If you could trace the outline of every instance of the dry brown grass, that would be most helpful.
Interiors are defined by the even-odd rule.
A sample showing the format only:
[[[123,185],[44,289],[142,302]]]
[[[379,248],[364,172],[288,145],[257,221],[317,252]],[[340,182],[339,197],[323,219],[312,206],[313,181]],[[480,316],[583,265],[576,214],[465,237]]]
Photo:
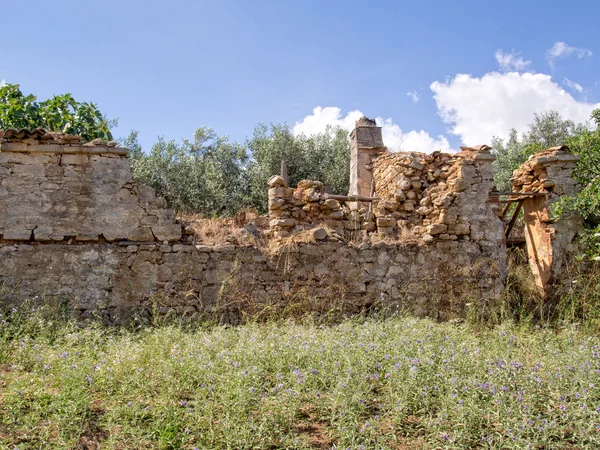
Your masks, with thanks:
[[[266,239],[265,233],[269,228],[268,217],[259,215],[256,210],[247,208],[240,211],[232,218],[207,218],[197,214],[183,214],[179,217],[186,229],[194,235],[196,244],[206,245],[231,244],[241,245],[248,244],[259,244]]]
[[[259,215],[255,209],[246,208],[240,211],[233,217],[227,218],[223,217],[207,218],[197,214],[182,214],[179,218],[183,224],[188,234],[193,234],[195,244],[211,246],[225,244],[244,245],[254,245],[265,250],[270,254],[275,254],[284,249],[293,248],[299,244],[315,244],[324,241],[317,241],[313,236],[314,229],[323,228],[327,231],[328,236],[325,242],[344,242],[350,245],[372,244],[376,243],[399,244],[424,244],[419,234],[411,228],[402,227],[400,231],[390,236],[379,233],[368,233],[363,230],[344,230],[344,236],[338,235],[335,230],[330,228],[323,224],[314,224],[312,228],[300,231],[283,238],[272,238],[269,228],[269,218],[265,215]]]

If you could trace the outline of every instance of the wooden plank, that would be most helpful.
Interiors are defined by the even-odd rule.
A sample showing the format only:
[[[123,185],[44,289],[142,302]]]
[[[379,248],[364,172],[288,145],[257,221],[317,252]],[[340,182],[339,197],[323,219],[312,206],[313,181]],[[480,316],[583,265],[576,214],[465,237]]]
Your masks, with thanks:
[[[516,196],[529,197],[533,197],[548,196],[549,194],[550,193],[530,192],[498,192],[494,191],[490,193],[490,195],[503,196]]]
[[[288,184],[288,175],[287,164],[286,160],[282,160],[281,162],[280,175],[284,180],[286,184],[287,186]]]
[[[345,196],[341,195],[327,194],[323,194],[321,198],[325,200],[330,199],[334,199],[340,201],[349,201],[354,202],[358,201],[369,202],[378,201],[381,199],[377,197],[369,197],[354,195]]]
[[[507,202],[507,205],[504,207],[500,217],[503,221],[510,207],[512,202]]]
[[[523,201],[524,200],[520,200],[517,206],[509,223],[505,233],[505,237],[508,238],[517,219],[522,207]]]

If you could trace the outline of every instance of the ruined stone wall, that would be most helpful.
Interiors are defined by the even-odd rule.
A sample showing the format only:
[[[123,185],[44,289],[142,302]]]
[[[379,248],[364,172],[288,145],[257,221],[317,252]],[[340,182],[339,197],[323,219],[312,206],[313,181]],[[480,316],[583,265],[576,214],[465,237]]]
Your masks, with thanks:
[[[341,239],[350,238],[352,233],[362,230],[369,231],[375,231],[374,216],[367,211],[352,209],[332,196],[324,192],[324,187],[322,183],[317,181],[303,180],[299,182],[296,188],[288,187],[282,177],[276,176],[269,180],[269,209],[270,227],[275,238],[283,238],[310,229],[325,230],[314,233],[319,241],[328,237]]]
[[[176,244],[152,244],[129,245],[123,243],[85,244],[54,244],[26,243],[0,244],[0,285],[4,283],[4,298],[16,304],[26,298],[58,295],[68,300],[70,309],[81,317],[101,316],[106,323],[115,323],[134,313],[146,314],[154,309],[161,315],[171,311],[181,315],[200,315],[217,311],[226,314],[233,312],[227,319],[235,322],[238,318],[235,311],[254,304],[254,310],[260,310],[262,305],[312,302],[347,312],[355,312],[379,303],[380,307],[400,307],[416,314],[448,319],[463,315],[466,302],[477,299],[476,306],[482,308],[501,293],[504,275],[496,255],[492,253],[483,253],[477,244],[448,241],[430,245],[380,243],[376,245],[351,246],[340,242],[312,244],[298,244],[270,254],[253,246],[222,246],[210,247]]]
[[[114,323],[135,312],[147,313],[155,307],[160,314],[171,311],[185,315],[200,315],[214,311],[233,312],[229,320],[236,321],[235,311],[245,304],[287,303],[309,299],[316,304],[333,304],[343,310],[355,311],[381,301],[383,306],[399,305],[417,314],[448,318],[463,314],[465,303],[477,297],[482,305],[501,294],[505,275],[503,243],[486,230],[478,239],[476,233],[491,208],[487,202],[487,170],[479,166],[473,152],[472,164],[465,161],[463,178],[484,186],[477,197],[472,182],[447,205],[449,215],[457,208],[455,222],[431,239],[408,240],[392,239],[388,242],[350,241],[347,232],[374,232],[389,228],[397,230],[401,224],[388,209],[382,217],[364,208],[354,209],[334,198],[328,198],[319,182],[303,182],[293,190],[278,177],[271,180],[269,196],[272,231],[280,238],[308,228],[322,227],[316,243],[293,243],[289,245],[220,246],[210,247],[191,244],[163,200],[155,196],[152,189],[139,187],[132,180],[125,149],[100,141],[84,145],[74,136],[25,132],[0,139],[0,297],[16,304],[29,297],[60,296],[83,318],[99,313],[107,323]],[[469,233],[444,236],[463,222],[462,216],[469,217]],[[394,225],[379,221],[391,215]],[[429,187],[420,187],[421,200]]]
[[[493,177],[491,164],[495,159],[489,152],[489,146],[474,148],[464,147],[461,152],[453,154],[436,152],[432,154],[412,153],[387,153],[374,160],[373,167],[375,194],[382,199],[374,209],[378,231],[390,235],[402,233],[420,237],[424,242],[445,241],[474,241],[486,246],[497,248],[499,257],[504,252],[503,235],[503,225],[496,213],[498,206],[491,194],[493,187]]]
[[[411,152],[385,153],[372,161],[375,200],[371,207],[356,205],[356,201],[338,201],[341,197],[324,193],[323,183],[305,180],[300,182],[296,188],[288,187],[282,177],[276,176],[269,181],[269,206],[270,224],[275,237],[286,237],[310,228],[326,227],[330,235],[349,240],[358,231],[385,236],[402,241],[409,240],[430,243],[441,241],[472,241],[497,249],[499,259],[504,251],[504,226],[496,213],[499,205],[491,194],[493,187],[491,163],[496,159],[489,153],[489,147],[485,146],[475,149],[467,148],[456,154],[443,154],[439,152],[428,154]]]
[[[530,267],[537,285],[541,293],[547,296],[552,294],[554,282],[559,279],[563,265],[563,261],[574,237],[584,224],[580,216],[572,216],[555,220],[551,212],[552,205],[564,195],[575,195],[579,189],[576,180],[572,178],[572,172],[580,158],[570,153],[568,147],[562,146],[549,149],[532,155],[520,168],[514,171],[512,179],[513,191],[533,195],[521,198],[525,225],[525,235]]]
[[[83,145],[78,137],[63,135],[47,135],[29,134],[20,138],[0,138],[0,239],[22,241],[56,242],[72,240],[77,241],[178,241],[181,237],[181,227],[173,219],[173,211],[166,209],[166,201],[155,196],[152,188],[136,186],[133,182],[126,150],[99,140]]]

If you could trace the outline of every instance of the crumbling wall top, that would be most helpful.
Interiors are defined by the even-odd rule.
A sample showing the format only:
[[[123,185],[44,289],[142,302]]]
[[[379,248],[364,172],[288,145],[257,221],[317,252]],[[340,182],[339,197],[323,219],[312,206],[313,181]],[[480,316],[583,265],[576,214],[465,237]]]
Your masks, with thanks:
[[[40,128],[33,129],[35,130],[24,129],[18,130],[12,129],[0,130],[0,152],[31,153],[79,154],[109,154],[121,156],[128,156],[128,149],[118,147],[117,141],[109,141],[101,139],[95,139],[90,142],[84,143],[82,137],[59,132],[50,132]]]
[[[355,128],[360,127],[377,127],[376,122],[374,119],[370,119],[365,116],[362,116],[361,118],[356,121],[355,122]]]
[[[182,235],[181,225],[174,220],[174,212],[168,209],[165,200],[156,196],[152,187],[138,187],[132,178],[126,149],[118,148],[116,142],[96,139],[89,143],[82,143],[81,137],[60,133],[50,133],[40,129],[34,130],[3,130],[0,139],[0,241],[77,242],[129,241],[133,242],[178,241]]]

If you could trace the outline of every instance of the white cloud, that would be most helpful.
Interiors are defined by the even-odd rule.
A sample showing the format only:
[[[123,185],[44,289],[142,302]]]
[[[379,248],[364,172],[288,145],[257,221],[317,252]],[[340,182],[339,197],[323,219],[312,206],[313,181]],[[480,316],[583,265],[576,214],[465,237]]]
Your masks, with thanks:
[[[531,65],[531,61],[525,60],[519,56],[519,53],[511,52],[513,53],[505,53],[500,50],[496,50],[495,57],[499,65],[501,71],[506,72],[511,71],[516,71],[520,72],[526,70],[527,66]]]
[[[565,85],[571,89],[576,91],[580,93],[583,93],[584,90],[582,86],[579,84],[565,77],[564,80]]]
[[[520,132],[524,132],[533,119],[533,114],[556,110],[565,118],[578,122],[584,122],[589,119],[591,111],[600,105],[577,101],[546,74],[521,73],[512,72],[501,74],[494,71],[479,78],[464,74],[459,74],[443,82],[435,81],[430,86],[437,104],[438,112],[444,122],[452,125],[451,132],[460,137],[466,145],[490,144],[492,136],[507,138],[509,129],[514,127]]]
[[[300,122],[296,122],[293,128],[293,134],[297,135],[301,134],[310,135],[324,132],[327,126],[339,126],[347,130],[353,130],[356,121],[364,115],[358,110],[351,111],[343,118],[339,107],[327,107],[323,108],[319,106],[313,109],[313,114],[307,116]]]
[[[557,59],[569,56],[574,55],[579,59],[592,56],[593,53],[588,49],[584,48],[580,48],[568,45],[564,42],[558,41],[546,52],[548,61],[551,67],[553,67],[554,61]]]
[[[420,98],[417,92],[415,91],[410,91],[412,92],[408,92],[406,95],[410,97],[412,101],[412,103],[418,103],[420,100]]]
[[[433,137],[423,130],[412,130],[408,132],[403,132],[397,124],[394,124],[391,118],[385,119],[378,117],[376,120],[378,126],[382,126],[382,135],[384,143],[390,151],[413,151],[429,153],[437,150],[441,150],[445,152],[454,151],[450,147],[448,140],[442,135],[438,136],[437,138]]]
[[[5,79],[1,79],[3,80],[0,80],[0,87],[5,86],[7,83]]]
[[[433,137],[423,130],[413,130],[405,133],[391,118],[385,119],[378,117],[376,120],[378,125],[382,127],[382,135],[384,143],[390,151],[408,151],[431,152],[436,150],[451,151],[448,140],[443,136]],[[340,108],[336,107],[317,107],[313,109],[313,114],[307,116],[301,121],[295,124],[292,131],[295,135],[304,134],[309,135],[324,132],[328,125],[335,126],[339,126],[349,131],[354,128],[356,120],[363,116],[362,112],[358,110],[352,111],[343,116]]]

